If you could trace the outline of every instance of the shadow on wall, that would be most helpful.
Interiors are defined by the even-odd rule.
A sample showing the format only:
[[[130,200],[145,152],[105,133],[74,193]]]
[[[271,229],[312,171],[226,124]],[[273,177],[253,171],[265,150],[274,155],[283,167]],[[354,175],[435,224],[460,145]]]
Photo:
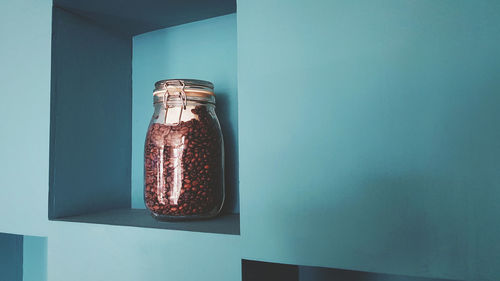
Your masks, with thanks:
[[[22,281],[23,261],[23,238],[21,235],[17,235],[2,233],[0,233],[0,280],[4,281]]]
[[[239,192],[238,173],[238,157],[237,130],[236,132],[230,122],[231,116],[230,108],[238,105],[230,104],[231,103],[229,95],[223,92],[221,93],[217,92],[217,98],[216,113],[221,125],[224,140],[225,156],[225,177],[226,199],[223,212],[232,212],[232,210],[239,210],[238,201]]]

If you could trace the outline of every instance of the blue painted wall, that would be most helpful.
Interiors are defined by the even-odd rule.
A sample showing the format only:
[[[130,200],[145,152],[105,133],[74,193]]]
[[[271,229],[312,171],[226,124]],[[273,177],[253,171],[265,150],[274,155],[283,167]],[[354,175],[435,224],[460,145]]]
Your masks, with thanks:
[[[23,237],[19,235],[0,233],[0,280],[4,281],[23,281]]]
[[[0,232],[42,235],[46,232],[47,213],[49,138],[50,84],[51,0],[25,0],[23,1],[0,1],[0,74],[1,79],[0,90],[0,214],[10,214],[0,216]]]
[[[496,280],[500,274],[500,228],[498,223],[500,191],[499,105],[500,101],[500,3],[496,1],[307,1],[262,0],[252,1],[239,0],[238,5],[238,67],[240,163],[241,225],[244,258],[295,264],[322,266],[420,276],[483,280]]]
[[[23,281],[47,281],[47,237],[25,236],[23,238],[23,269],[22,267],[23,275]]]
[[[125,281],[150,280],[177,280],[188,281],[211,280],[230,281],[239,280],[241,275],[240,244],[240,237],[236,235],[226,235],[169,230],[73,223],[53,222],[53,232],[49,233],[49,281],[58,281],[118,280]]]
[[[239,208],[238,201],[238,113],[237,78],[236,15],[233,14],[159,30],[139,35],[133,38],[133,67],[132,152],[132,208],[145,208],[143,200],[143,161],[145,136],[153,111],[152,93],[155,81],[171,78],[190,78],[206,80],[213,82],[215,86],[217,114],[221,123],[224,136],[226,156],[226,186],[230,192],[227,202],[226,211],[238,213]]]
[[[235,180],[239,169],[240,188],[241,236],[47,221],[49,123],[51,6],[48,0],[25,0],[0,2],[0,76],[0,129],[2,136],[0,153],[0,214],[0,232],[48,235],[48,280],[129,280],[179,278],[186,280],[239,280],[241,258],[306,265],[353,269],[407,275],[474,280],[498,280],[500,275],[499,185],[500,181],[499,111],[500,97],[500,3],[496,1],[432,0],[328,1],[238,0],[238,16],[233,15],[140,35],[134,38],[132,207],[142,208],[142,143],[152,110],[151,93],[154,81],[168,77],[195,77],[213,81],[221,95],[225,126],[235,131],[234,149],[238,148],[240,169],[235,165]]]

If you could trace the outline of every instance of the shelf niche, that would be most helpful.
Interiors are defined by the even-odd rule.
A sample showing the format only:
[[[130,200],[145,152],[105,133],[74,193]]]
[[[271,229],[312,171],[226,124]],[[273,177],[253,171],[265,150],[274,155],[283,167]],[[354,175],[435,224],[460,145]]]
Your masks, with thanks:
[[[52,61],[51,82],[51,132],[50,155],[49,220],[183,230],[239,235],[238,161],[236,59],[236,18],[227,20],[236,10],[236,1],[155,1],[129,1],[115,5],[110,1],[55,1],[53,11]],[[184,71],[184,77],[212,80],[215,84],[219,107],[217,113],[221,122],[225,140],[227,203],[222,215],[212,220],[171,223],[164,223],[153,220],[145,209],[142,197],[142,150],[148,121],[143,118],[152,114],[152,89],[154,81],[171,77],[178,72],[168,68],[145,67],[142,61],[154,61],[159,54],[138,51],[144,43],[162,41],[162,37],[175,36],[193,37],[202,32],[220,36],[221,28],[211,28],[222,21],[235,33],[224,38],[234,38],[234,44],[227,45],[230,39],[214,42],[223,45],[206,48],[206,41],[186,49],[193,53],[186,57],[178,48],[170,52],[167,45],[157,50],[173,56],[181,55],[192,68]],[[221,65],[213,79],[210,75],[200,76],[200,70],[211,71],[203,63],[212,65],[222,58],[235,63]],[[223,58],[211,51],[230,46],[233,57]],[[175,7],[178,12],[173,16],[158,17],[158,9],[169,11],[165,6]],[[224,86],[220,98],[217,90],[218,80]],[[208,58],[199,65],[194,63],[198,57]],[[211,9],[202,9],[211,3]]]

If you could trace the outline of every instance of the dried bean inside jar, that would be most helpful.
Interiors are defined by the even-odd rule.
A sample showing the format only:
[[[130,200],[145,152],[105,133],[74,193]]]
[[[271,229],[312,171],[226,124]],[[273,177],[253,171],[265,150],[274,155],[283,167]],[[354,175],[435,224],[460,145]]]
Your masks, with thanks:
[[[157,216],[173,217],[178,216],[209,216],[217,213],[223,202],[222,163],[222,141],[217,122],[212,117],[206,106],[197,106],[190,111],[198,117],[187,121],[183,121],[174,126],[155,123],[150,125],[147,135],[145,147],[145,196],[146,206]]]

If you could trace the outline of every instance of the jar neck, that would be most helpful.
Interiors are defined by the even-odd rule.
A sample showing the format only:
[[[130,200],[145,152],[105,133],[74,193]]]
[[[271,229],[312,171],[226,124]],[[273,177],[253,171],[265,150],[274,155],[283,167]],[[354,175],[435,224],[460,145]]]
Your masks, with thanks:
[[[162,108],[169,107],[183,107],[184,105],[183,101],[177,100],[170,100],[166,102],[161,101],[155,102],[154,103],[154,107]],[[187,100],[185,105],[188,107],[199,106],[204,106],[210,108],[215,108],[215,104],[210,102],[204,101],[199,101]]]
[[[159,103],[165,103],[170,104],[183,103],[184,101],[189,102],[206,103],[210,103],[215,104],[215,96],[211,95],[207,95],[197,96],[192,93],[188,93],[185,95],[170,95],[165,92],[154,92],[153,99],[154,104]]]

